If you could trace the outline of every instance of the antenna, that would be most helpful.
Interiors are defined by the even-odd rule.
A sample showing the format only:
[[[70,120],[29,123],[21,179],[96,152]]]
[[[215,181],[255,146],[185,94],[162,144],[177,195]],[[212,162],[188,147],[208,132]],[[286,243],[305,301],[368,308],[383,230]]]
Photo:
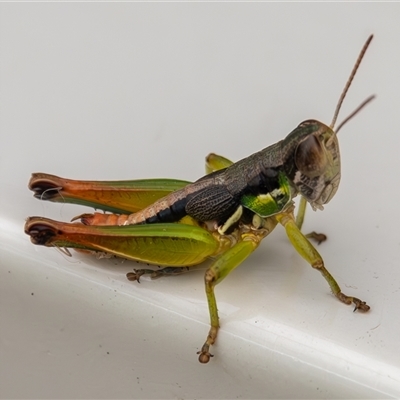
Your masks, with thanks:
[[[335,124],[342,104],[345,97],[349,88],[350,87],[355,75],[369,45],[373,38],[373,35],[370,35],[363,47],[356,61],[356,62],[343,90],[336,107],[335,111],[330,127],[333,130]],[[345,121],[341,123],[340,127],[359,111],[370,101],[371,101],[373,97],[370,97],[354,112],[348,117],[347,117]]]
[[[376,97],[375,95],[371,95],[358,106],[354,111],[339,124],[336,130],[336,135],[338,134],[339,130],[363,108]]]

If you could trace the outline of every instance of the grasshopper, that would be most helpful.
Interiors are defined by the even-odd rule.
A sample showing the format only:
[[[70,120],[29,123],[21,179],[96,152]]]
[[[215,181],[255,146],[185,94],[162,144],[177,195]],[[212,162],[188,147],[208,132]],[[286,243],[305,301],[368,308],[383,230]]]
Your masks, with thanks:
[[[372,39],[372,34],[363,47],[339,100],[330,126],[315,120],[305,120],[282,140],[235,163],[211,153],[206,160],[206,175],[193,183],[169,179],[157,179],[126,181],[76,181],[42,173],[34,173],[28,185],[37,199],[88,205],[110,213],[81,214],[68,224],[40,217],[31,217],[26,220],[25,230],[34,244],[60,248],[69,255],[69,248],[117,256],[164,267],[155,271],[149,268],[136,270],[126,275],[129,280],[138,281],[143,274],[157,276],[181,273],[208,259],[212,260],[205,273],[204,279],[211,326],[206,340],[198,354],[200,363],[207,363],[212,356],[209,349],[215,342],[219,328],[219,319],[214,288],[255,250],[263,239],[279,224],[283,226],[292,245],[309,264],[323,275],[337,299],[346,304],[354,304],[356,310],[367,312],[370,307],[358,298],[345,295],[333,277],[325,267],[322,257],[308,239],[313,237],[320,241],[325,237],[316,234],[304,235],[301,231],[307,203],[315,210],[320,210],[335,196],[341,178],[339,145],[337,135],[340,127],[374,97],[367,98],[334,132],[336,120],[343,101],[364,55]],[[301,196],[298,214],[294,217],[294,198],[297,194]]]

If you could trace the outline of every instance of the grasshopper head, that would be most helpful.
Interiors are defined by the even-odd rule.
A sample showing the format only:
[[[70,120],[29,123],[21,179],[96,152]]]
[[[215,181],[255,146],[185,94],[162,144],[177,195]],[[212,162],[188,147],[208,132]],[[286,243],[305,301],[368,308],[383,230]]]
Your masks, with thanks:
[[[340,159],[339,146],[337,136],[331,128],[324,124],[315,120],[308,120],[303,122],[296,128],[295,132],[297,131],[293,156],[294,163],[291,175],[292,181],[298,192],[305,197],[311,205],[313,209],[323,209],[323,205],[328,203],[337,191],[340,180]]]
[[[338,188],[341,176],[340,169],[340,155],[337,134],[342,126],[352,118],[367,104],[375,97],[369,97],[336,128],[336,133],[333,131],[341,106],[366,51],[373,37],[371,34],[363,46],[337,104],[330,127],[315,120],[308,120],[303,122],[282,141],[282,158],[284,162],[285,171],[292,181],[295,191],[303,195],[314,209],[323,209],[323,205],[328,203],[335,194]]]

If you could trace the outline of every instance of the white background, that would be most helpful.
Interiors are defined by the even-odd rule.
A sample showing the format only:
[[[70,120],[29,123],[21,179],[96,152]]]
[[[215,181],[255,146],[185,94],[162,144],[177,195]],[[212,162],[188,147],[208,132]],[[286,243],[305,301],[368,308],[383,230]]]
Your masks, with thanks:
[[[1,330],[0,397],[175,398],[400,397],[400,329],[399,138],[400,4],[230,3],[4,3],[0,5],[0,113],[0,250]],[[354,313],[331,296],[326,282],[295,253],[281,228],[275,231],[260,248],[216,289],[222,327],[209,365],[199,365],[196,354],[208,333],[208,314],[201,271],[154,281],[143,279],[141,285],[127,282],[124,275],[138,264],[75,256],[70,259],[55,250],[32,246],[23,231],[24,218],[35,214],[66,221],[86,209],[36,201],[26,187],[31,173],[40,171],[76,179],[127,179],[165,177],[193,180],[204,174],[204,157],[212,151],[237,160],[283,138],[304,119],[315,118],[329,124],[337,101],[365,39],[372,33],[376,34],[342,109],[339,122],[372,93],[378,97],[340,132],[342,163],[342,183],[336,196],[323,212],[308,213],[304,230],[324,231],[330,239],[318,248],[345,293],[364,299],[373,307],[368,314]]]

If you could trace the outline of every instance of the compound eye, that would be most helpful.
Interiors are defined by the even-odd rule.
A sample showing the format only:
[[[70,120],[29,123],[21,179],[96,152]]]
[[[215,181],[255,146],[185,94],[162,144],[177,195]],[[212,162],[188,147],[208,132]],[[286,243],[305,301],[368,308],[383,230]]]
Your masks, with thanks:
[[[314,135],[310,135],[310,136],[298,145],[295,154],[295,162],[297,167],[302,173],[311,178],[322,175],[327,165],[327,160],[325,152],[321,145],[319,141]]]

